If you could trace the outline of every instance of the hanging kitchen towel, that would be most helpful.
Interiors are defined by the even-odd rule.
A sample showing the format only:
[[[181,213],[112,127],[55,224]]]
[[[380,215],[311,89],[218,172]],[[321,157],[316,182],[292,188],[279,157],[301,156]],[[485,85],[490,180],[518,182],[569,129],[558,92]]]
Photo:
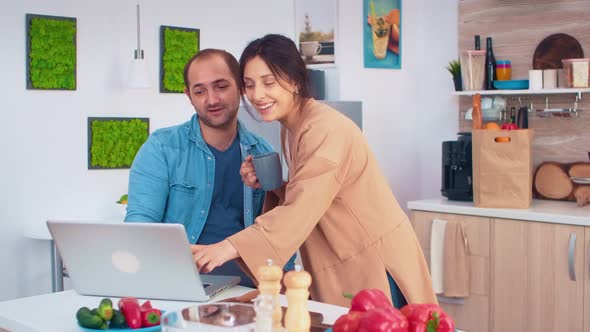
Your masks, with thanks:
[[[439,219],[433,219],[431,232],[430,263],[430,269],[433,286],[434,294],[441,294],[444,292],[443,277],[443,263],[444,247],[445,227],[448,221]]]
[[[446,223],[443,248],[443,282],[444,296],[451,297],[465,297],[469,296],[469,289],[470,283],[469,268],[468,245],[466,237],[461,223],[454,221],[450,221]]]

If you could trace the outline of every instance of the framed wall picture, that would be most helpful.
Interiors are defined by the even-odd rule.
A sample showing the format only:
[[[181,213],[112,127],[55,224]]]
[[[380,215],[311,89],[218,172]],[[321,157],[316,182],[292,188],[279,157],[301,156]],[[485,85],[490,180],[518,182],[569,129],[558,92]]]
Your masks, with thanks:
[[[100,117],[89,117],[87,122],[88,130],[88,169],[121,169],[130,168],[137,152],[149,135],[149,118]]]
[[[185,64],[189,61],[192,56],[199,52],[200,48],[200,29],[187,28],[167,26],[160,26],[160,92],[165,93],[183,93],[185,85],[184,84],[183,72]]]
[[[76,68],[77,58],[76,41],[77,23],[76,18],[30,14],[26,14],[26,75],[27,89],[58,90],[76,90]]]
[[[378,68],[401,69],[401,57],[402,15],[401,0],[363,0],[363,36],[364,68]]]
[[[314,0],[295,0],[295,19],[296,37],[295,41],[306,64],[310,65],[321,64],[326,65],[335,64],[336,56],[336,50],[335,39],[337,23],[337,0],[324,0],[320,1]]]

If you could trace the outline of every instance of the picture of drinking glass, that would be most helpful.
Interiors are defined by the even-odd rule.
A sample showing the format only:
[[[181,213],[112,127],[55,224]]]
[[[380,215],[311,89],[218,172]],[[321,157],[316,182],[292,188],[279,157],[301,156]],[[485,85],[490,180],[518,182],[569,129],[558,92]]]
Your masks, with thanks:
[[[373,50],[374,56],[378,59],[384,59],[388,48],[391,25],[385,18],[382,16],[372,20],[371,28],[372,30]]]
[[[363,23],[363,44],[364,62],[365,68],[401,68],[401,47],[402,21],[401,0],[363,0],[364,14],[366,19]]]

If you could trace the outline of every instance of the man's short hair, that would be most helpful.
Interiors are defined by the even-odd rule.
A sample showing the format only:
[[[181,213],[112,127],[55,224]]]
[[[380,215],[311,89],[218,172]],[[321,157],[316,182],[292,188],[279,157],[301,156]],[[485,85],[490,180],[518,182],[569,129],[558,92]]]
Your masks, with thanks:
[[[185,87],[189,90],[188,72],[191,64],[197,60],[209,58],[216,55],[221,57],[225,62],[230,70],[231,73],[238,88],[240,87],[240,71],[239,64],[235,57],[227,51],[219,49],[204,49],[195,54],[187,63],[184,68],[183,76],[184,78]]]

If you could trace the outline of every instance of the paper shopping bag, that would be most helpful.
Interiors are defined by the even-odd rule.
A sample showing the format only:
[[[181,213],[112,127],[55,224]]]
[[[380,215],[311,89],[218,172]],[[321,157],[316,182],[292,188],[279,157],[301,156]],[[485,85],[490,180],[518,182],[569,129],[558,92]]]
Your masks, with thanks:
[[[478,207],[501,208],[529,208],[532,200],[532,141],[535,132],[531,129],[520,129],[518,130],[473,130],[472,144],[474,205]]]

